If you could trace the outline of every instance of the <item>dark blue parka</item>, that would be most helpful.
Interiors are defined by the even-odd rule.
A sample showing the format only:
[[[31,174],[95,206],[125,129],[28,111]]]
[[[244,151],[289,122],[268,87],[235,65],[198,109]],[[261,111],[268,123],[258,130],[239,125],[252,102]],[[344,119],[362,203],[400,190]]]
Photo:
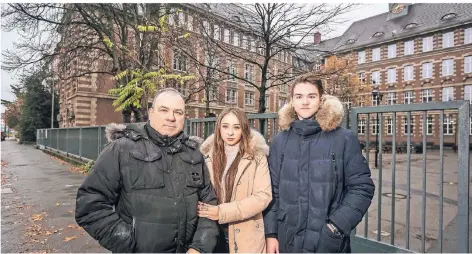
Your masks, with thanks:
[[[276,236],[279,242],[280,252],[350,252],[350,232],[358,225],[371,203],[375,190],[369,167],[361,152],[357,136],[347,129],[340,127],[344,113],[342,104],[336,97],[324,95],[315,120],[297,120],[291,103],[287,105],[279,111],[279,125],[282,130],[271,142],[269,161],[273,192],[273,200],[265,213],[264,219],[266,236]],[[334,234],[327,226],[327,221],[331,221],[341,232],[341,236]]]

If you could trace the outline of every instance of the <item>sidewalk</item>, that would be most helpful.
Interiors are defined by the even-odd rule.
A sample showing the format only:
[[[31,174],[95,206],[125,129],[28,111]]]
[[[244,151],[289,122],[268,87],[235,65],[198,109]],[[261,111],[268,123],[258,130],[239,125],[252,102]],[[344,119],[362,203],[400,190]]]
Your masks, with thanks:
[[[12,140],[8,140],[1,142],[2,168],[2,197],[1,204],[2,214],[1,223],[2,229],[1,252],[43,252],[82,252],[97,252],[109,252],[103,248],[81,228],[77,225],[74,218],[76,193],[78,188],[84,179],[84,175],[78,172],[70,171],[71,165],[58,160],[36,149],[31,145],[21,145]]]

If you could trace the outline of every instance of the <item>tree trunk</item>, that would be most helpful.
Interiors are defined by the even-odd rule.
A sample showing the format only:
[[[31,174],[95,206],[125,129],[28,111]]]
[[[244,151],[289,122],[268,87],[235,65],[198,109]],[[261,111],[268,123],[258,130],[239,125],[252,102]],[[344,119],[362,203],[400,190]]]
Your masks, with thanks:
[[[131,110],[129,109],[125,109],[123,110],[122,111],[123,123],[130,123],[131,121]]]
[[[210,113],[210,87],[205,87],[209,89],[205,89],[205,95],[206,99],[205,104],[205,116],[208,117],[209,117]]]

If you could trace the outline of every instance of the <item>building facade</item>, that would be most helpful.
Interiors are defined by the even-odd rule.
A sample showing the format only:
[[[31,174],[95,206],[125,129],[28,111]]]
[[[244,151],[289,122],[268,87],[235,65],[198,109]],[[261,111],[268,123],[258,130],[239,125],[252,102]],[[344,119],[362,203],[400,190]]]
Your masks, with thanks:
[[[421,4],[412,5],[390,4],[390,12],[355,22],[342,36],[330,40],[321,46],[332,48],[338,55],[349,55],[357,59],[356,74],[361,84],[370,88],[377,87],[382,95],[381,105],[424,103],[464,100],[472,101],[472,4]],[[427,116],[427,142],[431,145],[439,145],[440,124],[444,126],[444,146],[452,146],[456,145],[457,111],[446,111],[443,124],[439,122],[439,112],[430,111]],[[349,102],[355,107],[376,106],[378,101],[372,96],[371,89],[365,89]],[[422,143],[422,112],[413,112],[411,122],[412,142],[418,144]],[[397,113],[396,118],[397,142],[403,143],[407,141],[408,130],[406,114]],[[393,131],[393,114],[383,114],[383,141],[391,142]],[[360,139],[366,139],[366,116],[360,115],[358,121],[358,131]],[[370,115],[370,140],[374,140],[379,127],[376,123],[376,114]]]
[[[60,109],[58,117],[60,127],[87,126],[107,124],[113,122],[122,122],[122,112],[116,112],[112,103],[116,98],[108,93],[109,89],[114,88],[117,82],[110,75],[94,73],[62,81],[59,85]],[[240,8],[237,4],[181,4],[169,6],[170,10],[178,8],[183,10],[169,16],[169,25],[186,31],[196,38],[209,35],[203,33],[203,29],[210,29],[214,39],[252,55],[254,60],[258,59],[262,53],[258,48],[258,38],[242,27],[238,26],[237,17],[227,18],[228,9]],[[223,108],[230,106],[242,108],[248,113],[257,113],[260,95],[257,89],[243,81],[224,74],[219,74],[219,85],[210,90],[210,97],[214,98],[210,104],[210,113],[217,115]],[[190,58],[181,53],[178,48],[167,44],[162,50],[163,59],[172,73],[196,73],[196,67]],[[236,58],[221,54],[218,60],[230,72],[256,83],[260,82],[261,74],[258,68],[252,64]],[[266,112],[275,112],[287,102],[288,85],[283,85],[266,90]],[[206,91],[202,90],[192,96],[187,105],[187,118],[198,118],[205,117],[206,113],[204,100]],[[90,67],[90,59],[84,57],[65,63],[64,71],[73,76],[74,72],[91,68],[98,69],[107,63],[102,60],[94,61],[94,65]],[[275,59],[270,66],[272,73],[282,69],[286,70],[291,68],[292,60],[290,52],[284,50]],[[202,47],[196,52],[196,56],[201,62],[205,61],[205,53]],[[189,88],[184,85],[174,85],[185,95],[189,95]],[[208,22],[201,23],[200,20],[207,18]],[[243,13],[240,9],[236,13]],[[196,86],[203,86],[201,82]]]

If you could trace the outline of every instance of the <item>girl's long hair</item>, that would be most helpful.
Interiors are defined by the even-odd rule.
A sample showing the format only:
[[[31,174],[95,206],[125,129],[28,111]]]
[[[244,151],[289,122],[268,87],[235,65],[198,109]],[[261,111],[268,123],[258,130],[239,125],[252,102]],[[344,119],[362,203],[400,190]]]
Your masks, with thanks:
[[[219,115],[216,122],[212,158],[212,162],[214,178],[214,184],[218,199],[218,204],[230,202],[233,188],[238,167],[240,161],[243,156],[246,155],[251,159],[254,155],[250,146],[251,136],[251,132],[248,120],[244,111],[238,108],[225,108]],[[222,197],[221,183],[227,160],[225,152],[224,142],[221,136],[221,126],[222,120],[226,115],[231,113],[235,115],[239,121],[242,134],[239,144],[239,152],[229,168],[225,180],[225,197]]]

